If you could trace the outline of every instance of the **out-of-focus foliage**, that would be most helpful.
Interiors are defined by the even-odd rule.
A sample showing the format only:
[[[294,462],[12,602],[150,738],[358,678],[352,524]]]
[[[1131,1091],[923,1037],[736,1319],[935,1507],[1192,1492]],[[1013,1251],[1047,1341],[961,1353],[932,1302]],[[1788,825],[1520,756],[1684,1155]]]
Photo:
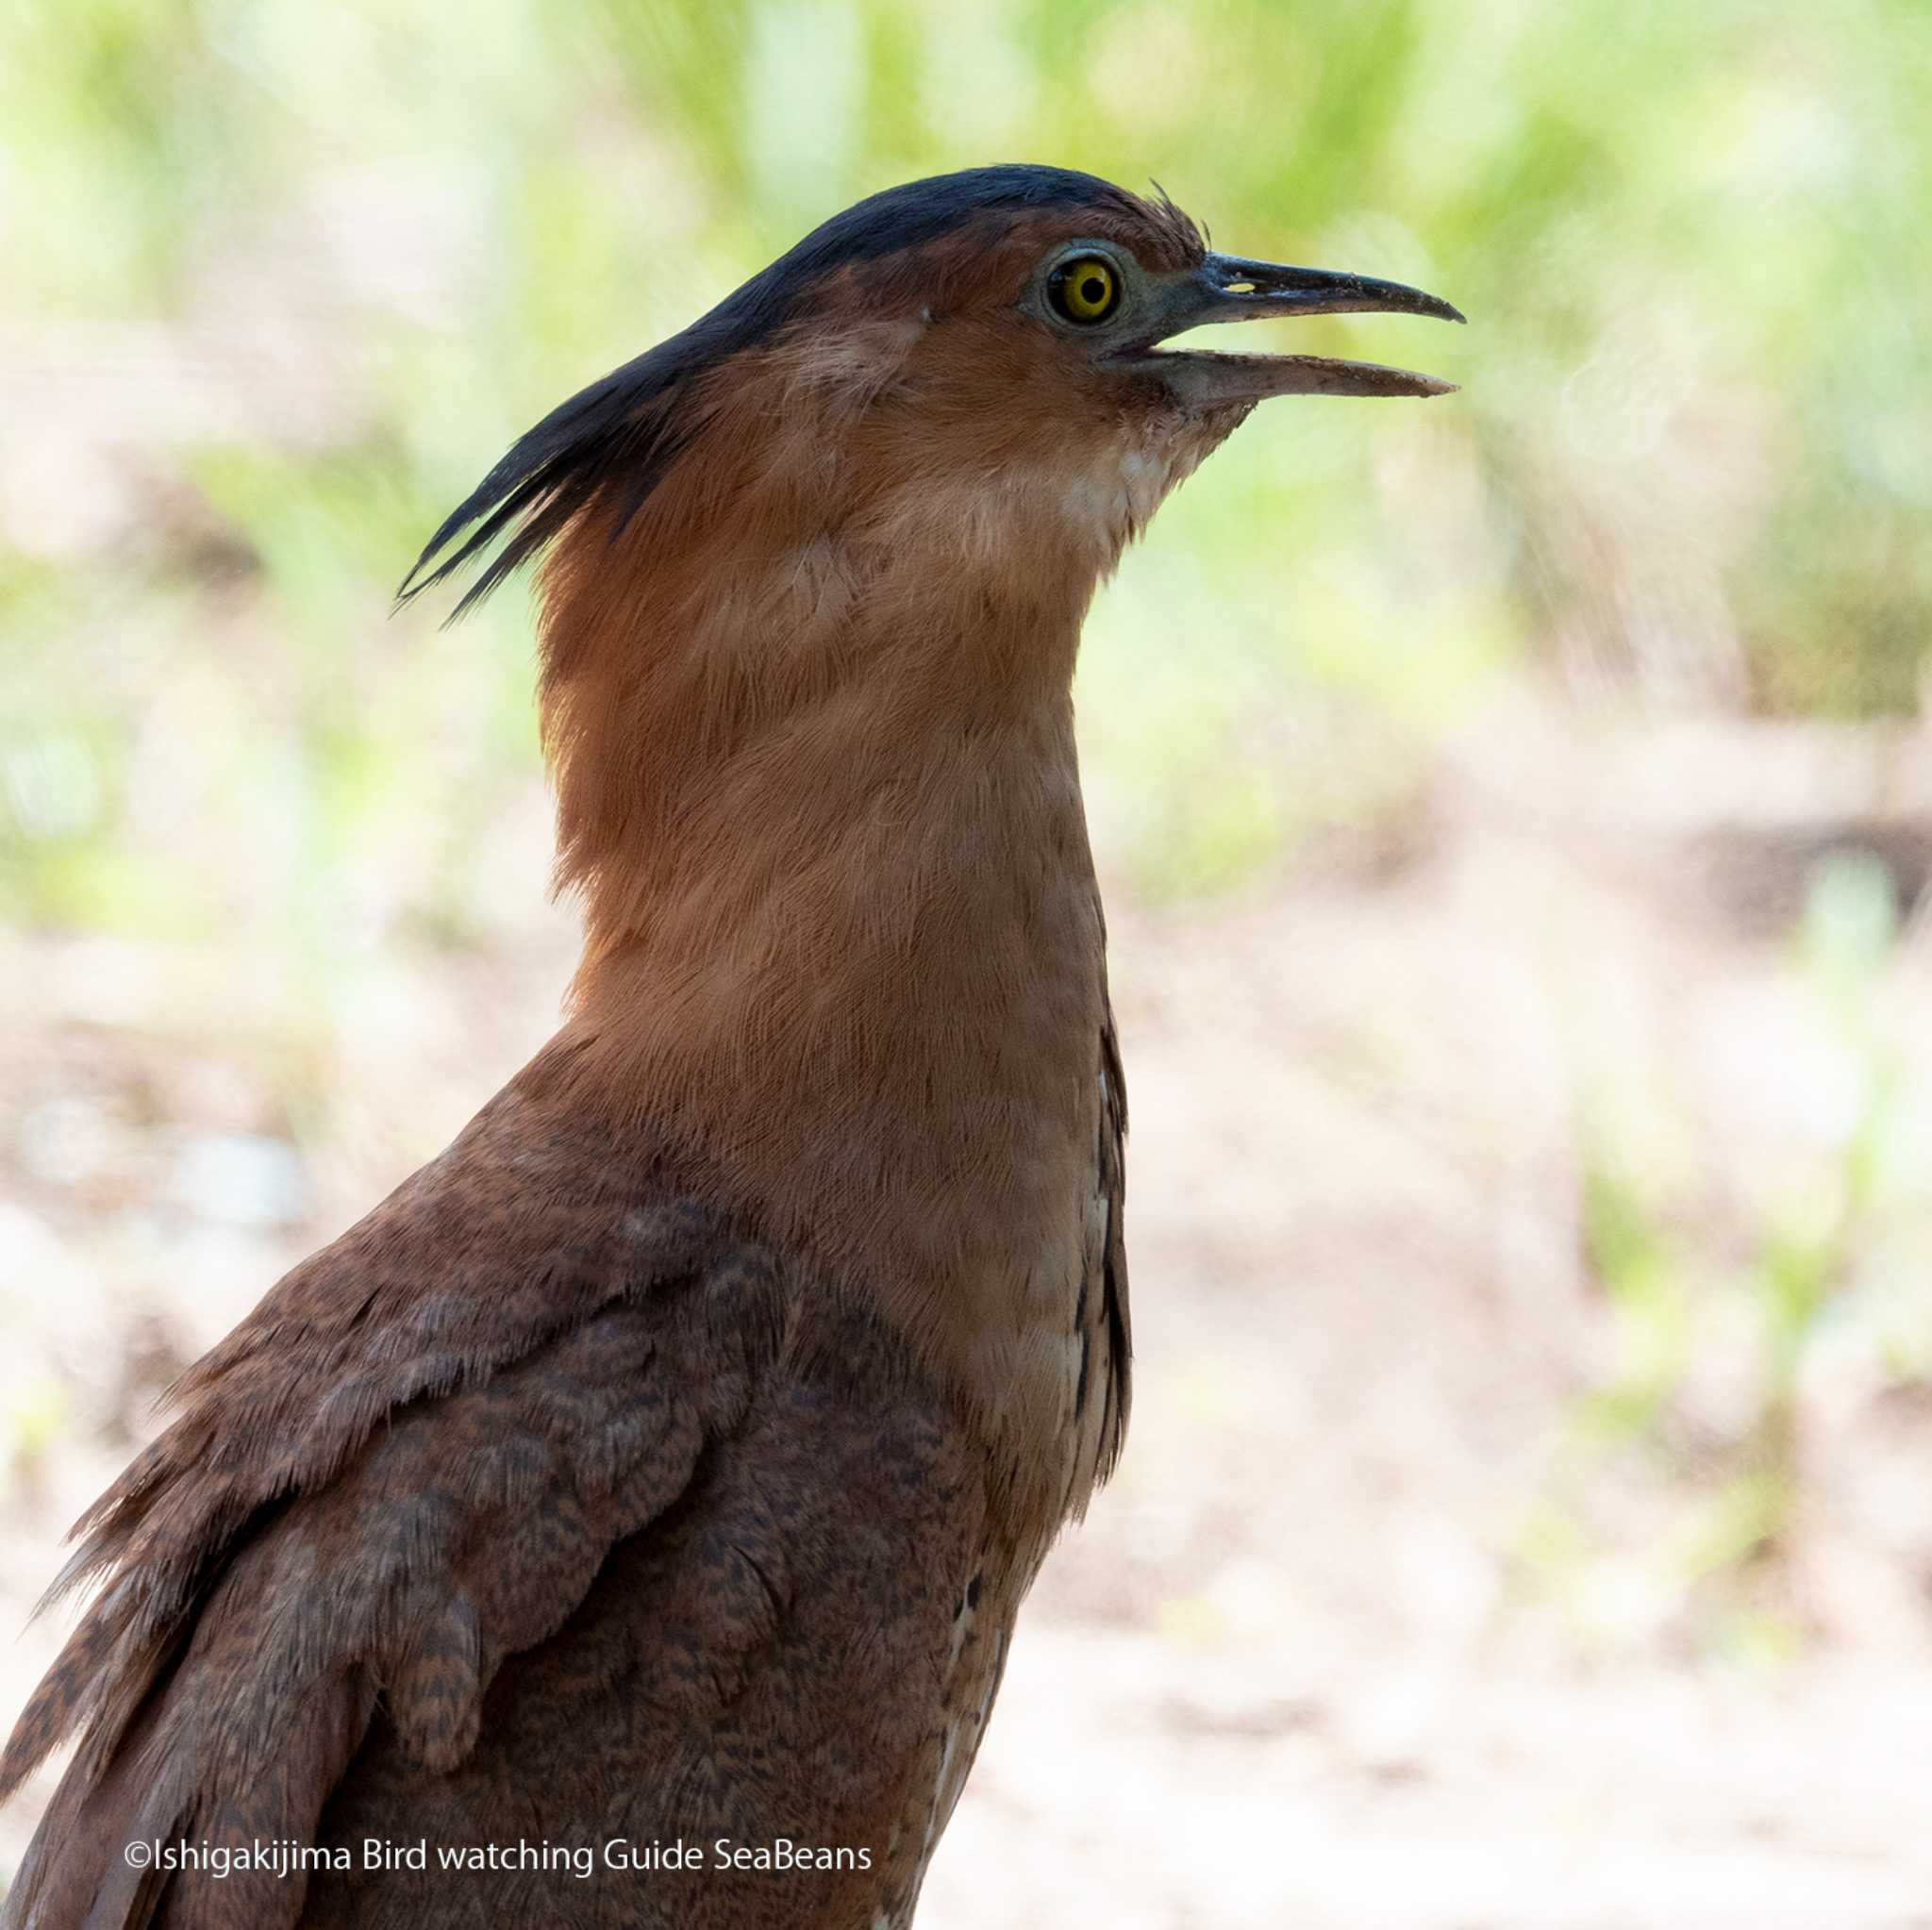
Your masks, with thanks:
[[[1800,1423],[1802,1385],[1833,1322],[1841,1351],[1869,1350],[1899,1389],[1925,1384],[1927,1331],[1921,1265],[1924,1223],[1923,1095],[1909,1093],[1884,996],[1899,934],[1894,879],[1871,853],[1830,857],[1813,870],[1790,957],[1821,1023],[1809,1036],[1835,1090],[1813,1118],[1814,1144],[1762,1186],[1744,1249],[1718,1262],[1695,1221],[1695,1164],[1659,1150],[1685,1138],[1685,1095],[1668,1092],[1634,1106],[1610,1078],[1586,1103],[1580,1178],[1580,1227],[1590,1270],[1609,1304],[1613,1356],[1601,1384],[1578,1404],[1550,1493],[1530,1514],[1522,1551],[1530,1568],[1566,1595],[1591,1636],[1591,1585],[1617,1572],[1619,1556],[1591,1545],[1591,1479],[1618,1457],[1659,1463],[1685,1481],[1670,1516],[1654,1525],[1616,1609],[1627,1621],[1629,1588],[1665,1604],[1700,1592],[1715,1639],[1734,1652],[1787,1654],[1806,1632],[1790,1601],[1782,1564],[1800,1530],[1806,1489]]]
[[[1081,691],[1100,839],[1150,890],[1188,890],[1242,875],[1311,826],[1399,819],[1417,760],[1503,665],[1540,653],[1572,674],[1685,700],[1865,715],[1917,704],[1932,632],[1932,257],[1923,228],[1932,199],[1932,19],[1916,0],[1524,6],[1518,0],[1376,0],[1324,8],[1240,0],[714,0],[555,7],[541,0],[14,0],[0,16],[0,337],[8,345],[0,495],[0,909],[39,922],[199,928],[217,910],[337,926],[346,879],[453,932],[489,915],[473,843],[493,800],[530,779],[524,609],[516,596],[447,641],[425,613],[387,624],[387,597],[424,535],[515,433],[578,384],[684,323],[825,213],[891,180],[998,158],[1049,159],[1169,189],[1239,250],[1394,275],[1446,292],[1473,316],[1468,333],[1391,317],[1304,325],[1300,341],[1427,367],[1466,382],[1463,395],[1430,407],[1275,404],[1188,488],[1099,613]],[[289,805],[273,824],[237,824],[222,800],[257,793]]]

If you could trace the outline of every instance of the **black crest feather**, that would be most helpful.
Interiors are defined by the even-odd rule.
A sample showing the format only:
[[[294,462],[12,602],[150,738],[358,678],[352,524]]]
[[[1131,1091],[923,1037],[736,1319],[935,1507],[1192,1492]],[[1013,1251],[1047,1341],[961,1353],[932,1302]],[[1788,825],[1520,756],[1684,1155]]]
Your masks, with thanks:
[[[620,528],[634,515],[690,438],[676,404],[677,391],[704,370],[758,343],[793,316],[816,282],[844,264],[926,244],[988,211],[1131,201],[1122,191],[1091,175],[1041,166],[1008,164],[932,177],[874,194],[829,220],[690,326],[575,394],[524,435],[436,531],[398,592],[406,601],[457,573],[506,533],[513,532],[458,603],[450,621],[459,617],[561,532],[607,486],[621,482],[625,494]]]

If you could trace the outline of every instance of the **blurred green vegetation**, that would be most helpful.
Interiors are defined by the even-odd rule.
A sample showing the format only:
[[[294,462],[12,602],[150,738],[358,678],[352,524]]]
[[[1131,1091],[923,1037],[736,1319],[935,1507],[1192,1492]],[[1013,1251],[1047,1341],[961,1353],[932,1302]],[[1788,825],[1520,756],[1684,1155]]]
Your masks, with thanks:
[[[1399,813],[1425,753],[1507,666],[1541,657],[1588,684],[1699,701],[1862,716],[1918,704],[1932,634],[1932,258],[1922,233],[1932,192],[1932,17],[1917,0],[1524,7],[1512,0],[1377,0],[1324,8],[1252,0],[772,0],[549,7],[539,0],[14,0],[0,17],[0,189],[10,429],[0,458],[0,913],[37,923],[188,930],[251,911],[286,927],[339,914],[329,893],[390,866],[398,896],[458,939],[491,912],[461,856],[493,805],[532,774],[524,610],[514,595],[446,643],[427,609],[389,624],[387,598],[425,535],[515,434],[568,391],[690,319],[822,216],[891,180],[1000,158],[1052,160],[1168,188],[1232,247],[1420,280],[1469,310],[1468,333],[1391,318],[1303,325],[1302,341],[1429,367],[1466,382],[1464,396],[1428,408],[1277,404],[1188,487],[1101,606],[1080,690],[1100,843],[1149,892],[1187,893],[1247,876],[1312,826]],[[216,846],[236,897],[208,902]],[[237,823],[235,797],[264,799],[262,822]]]
[[[1712,1254],[1697,1161],[1660,1154],[1688,1102],[1677,1090],[1635,1110],[1600,1091],[1582,1128],[1581,1227],[1589,1268],[1609,1305],[1612,1356],[1601,1381],[1579,1400],[1550,1486],[1533,1510],[1521,1552],[1530,1570],[1570,1600],[1586,1633],[1633,1620],[1626,1598],[1601,1613],[1593,1592],[1647,1596],[1663,1608],[1690,1604],[1707,1640],[1751,1659],[1788,1656],[1807,1633],[1786,1570],[1807,1499],[1801,1387],[1833,1322],[1879,1357],[1893,1387],[1924,1387],[1928,1372],[1919,1148],[1902,1118],[1904,1069],[1883,999],[1900,932],[1894,879],[1874,856],[1832,855],[1814,867],[1788,961],[1815,1009],[1838,1102],[1820,1110],[1815,1146],[1774,1184],[1767,1176],[1741,1246],[1727,1257]],[[1619,1460],[1646,1464],[1672,1481],[1676,1498],[1629,1570],[1629,1555],[1592,1521],[1595,1478]]]

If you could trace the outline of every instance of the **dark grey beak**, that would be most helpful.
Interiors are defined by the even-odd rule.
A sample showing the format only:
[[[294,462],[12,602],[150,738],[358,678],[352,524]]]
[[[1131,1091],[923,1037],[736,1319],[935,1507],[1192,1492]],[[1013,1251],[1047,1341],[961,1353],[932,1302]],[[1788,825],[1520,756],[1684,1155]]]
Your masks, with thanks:
[[[1194,276],[1199,322],[1257,319],[1274,316],[1365,312],[1392,312],[1419,315],[1461,324],[1467,319],[1448,302],[1404,284],[1345,273],[1286,265],[1221,255],[1209,255]]]
[[[1196,270],[1175,276],[1164,291],[1154,331],[1126,356],[1158,370],[1184,399],[1198,406],[1260,401],[1270,396],[1296,393],[1431,396],[1453,392],[1455,385],[1421,374],[1372,364],[1308,356],[1229,355],[1210,352],[1160,351],[1156,344],[1194,326],[1214,323],[1334,313],[1384,312],[1407,314],[1462,323],[1464,315],[1445,301],[1411,287],[1373,277],[1210,254]]]

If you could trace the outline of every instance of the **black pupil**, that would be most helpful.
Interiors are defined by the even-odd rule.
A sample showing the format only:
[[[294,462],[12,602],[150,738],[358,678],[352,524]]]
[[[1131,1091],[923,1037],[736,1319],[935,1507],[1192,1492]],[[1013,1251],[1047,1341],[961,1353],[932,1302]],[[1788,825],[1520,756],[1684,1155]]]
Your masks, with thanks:
[[[1081,300],[1090,306],[1098,307],[1106,298],[1106,283],[1098,275],[1090,275],[1079,284]]]

